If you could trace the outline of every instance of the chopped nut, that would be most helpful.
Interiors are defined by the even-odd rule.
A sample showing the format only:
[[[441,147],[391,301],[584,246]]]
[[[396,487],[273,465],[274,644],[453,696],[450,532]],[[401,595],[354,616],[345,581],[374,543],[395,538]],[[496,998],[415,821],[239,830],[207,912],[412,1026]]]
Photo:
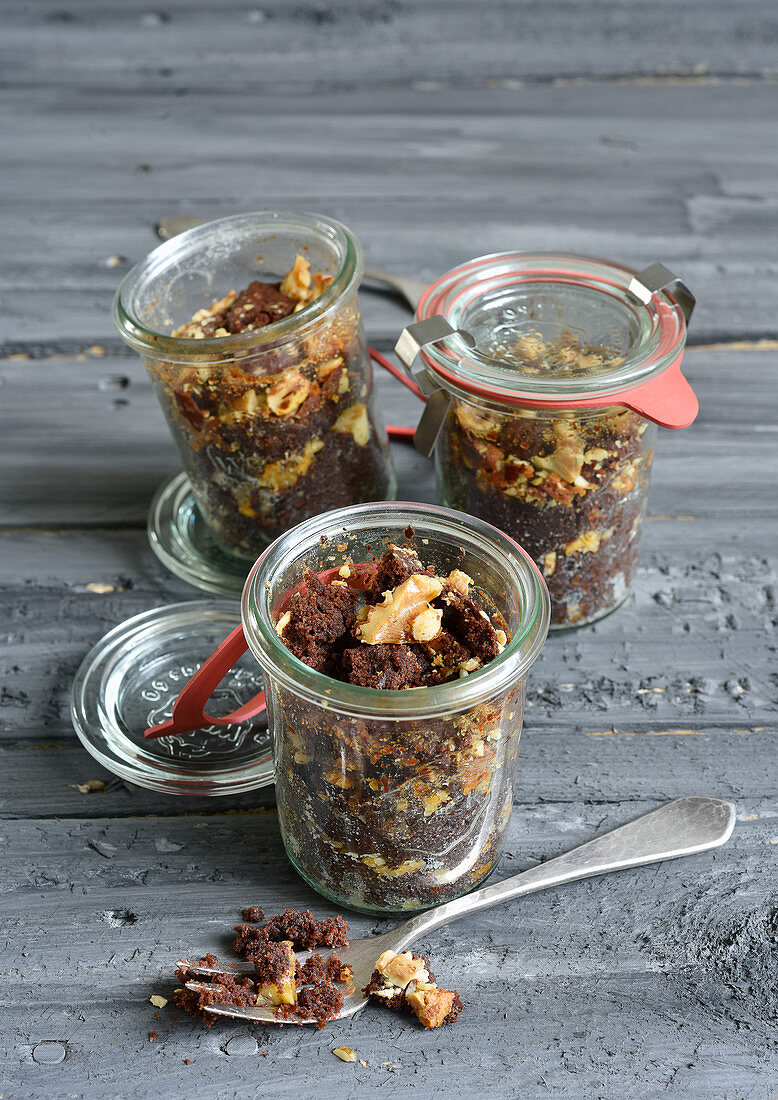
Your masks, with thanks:
[[[96,582],[90,582],[85,585],[88,590],[97,594],[108,594],[115,591],[115,586],[111,584]]]
[[[366,405],[362,403],[356,403],[343,411],[333,425],[331,430],[351,435],[358,446],[365,446],[370,438],[370,426],[368,418]]]
[[[577,538],[566,544],[564,552],[566,556],[570,556],[575,553],[592,553],[597,552],[602,542],[610,538],[613,533],[613,529],[603,532],[592,530],[585,532]]]
[[[427,1028],[439,1027],[443,1024],[451,1011],[457,998],[456,993],[438,989],[434,987],[421,987],[411,992],[406,994],[406,1001],[421,1023]]]
[[[320,382],[323,382],[342,366],[344,361],[341,357],[335,357],[322,362],[317,367],[317,377]]]
[[[310,384],[306,377],[299,371],[294,369],[287,372],[268,388],[267,395],[268,405],[273,413],[282,417],[287,417],[293,415],[305,401],[310,391]]]
[[[505,632],[501,629],[497,629],[495,632],[495,639],[502,651],[507,643],[507,636]]]
[[[449,585],[462,595],[466,597],[468,595],[469,585],[473,583],[472,578],[461,570],[455,569],[450,572],[448,579]]]
[[[276,631],[279,636],[282,636],[284,630],[290,621],[291,619],[291,610],[289,610],[279,619],[275,627]]]
[[[279,289],[281,293],[298,301],[304,301],[309,297],[312,280],[310,263],[301,254],[297,254],[292,267],[280,284]]]
[[[583,441],[581,433],[575,424],[566,420],[552,421],[552,429],[556,445],[553,453],[548,456],[532,456],[532,464],[542,470],[559,475],[566,482],[573,483],[580,474],[584,462]]]
[[[417,615],[412,624],[411,631],[414,639],[419,642],[429,642],[438,637],[441,632],[443,610],[429,607]]]
[[[430,610],[429,601],[439,596],[442,590],[442,583],[439,578],[421,574],[414,574],[386,596],[383,603],[371,609],[366,622],[359,624],[358,633],[361,640],[368,644],[398,643],[413,639],[412,625],[417,616],[423,611]]]
[[[103,780],[92,779],[83,784],[76,784],[75,786],[79,791],[81,793],[101,793],[105,791],[107,785]]]
[[[544,561],[543,570],[545,576],[552,576],[556,570],[557,558],[557,551],[549,551],[544,556]]]
[[[333,1054],[344,1062],[356,1062],[357,1058],[356,1053],[351,1048],[344,1046],[339,1046],[333,1050]]]
[[[284,458],[266,465],[259,480],[260,487],[266,487],[278,492],[291,487],[306,473],[316,453],[323,448],[324,444],[321,439],[310,439],[302,452],[288,455]]]
[[[498,418],[472,405],[460,402],[456,407],[455,414],[462,428],[476,436],[482,437],[487,435],[499,427],[500,422]]]
[[[345,564],[339,568],[339,576],[343,578],[349,578],[351,575],[351,570],[348,564]]]
[[[410,952],[398,953],[390,951],[384,951],[377,961],[376,968],[392,985],[404,989],[409,983],[415,979],[426,981],[428,976],[423,959],[415,959]]]
[[[158,1008],[163,1008],[168,1003],[166,998],[160,995],[152,995],[149,999],[151,1004]]]

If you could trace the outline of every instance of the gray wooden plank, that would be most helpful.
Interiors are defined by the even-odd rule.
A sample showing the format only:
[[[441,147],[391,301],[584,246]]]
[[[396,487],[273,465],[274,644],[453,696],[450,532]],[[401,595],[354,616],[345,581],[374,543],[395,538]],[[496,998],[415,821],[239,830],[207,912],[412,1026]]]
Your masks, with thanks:
[[[0,167],[5,209],[0,219],[7,258],[0,275],[0,343],[8,347],[59,341],[87,343],[114,338],[109,306],[120,275],[154,246],[153,225],[162,214],[194,212],[207,218],[259,207],[314,208],[343,219],[361,238],[371,265],[427,279],[472,256],[512,248],[563,250],[608,256],[639,267],[659,258],[684,276],[700,299],[692,328],[695,339],[776,334],[773,303],[778,290],[771,231],[776,209],[777,92],[773,84],[676,87],[664,84],[604,86],[593,84],[554,87],[408,93],[371,90],[318,97],[265,99],[259,114],[255,95],[194,94],[164,101],[146,92],[91,97],[89,118],[77,93],[8,94],[0,106],[0,128],[12,153]],[[372,333],[386,339],[395,334],[404,314],[399,304],[377,298]],[[126,259],[120,267],[107,266],[114,255]]]
[[[136,358],[90,357],[83,361],[59,357],[48,360],[0,360],[0,461],[9,474],[0,485],[0,525],[50,527],[81,525],[145,525],[150,500],[159,483],[179,466],[177,454],[145,370]],[[701,413],[689,430],[659,433],[649,505],[653,514],[690,514],[721,517],[768,516],[773,512],[772,494],[778,471],[775,442],[778,425],[774,395],[774,351],[690,348],[685,361],[687,374],[700,395]],[[405,443],[393,446],[401,498],[435,501],[433,466]],[[420,402],[382,369],[375,368],[381,412],[388,423],[415,424],[420,414]]]
[[[290,903],[332,911],[297,879],[283,855],[272,815],[215,819],[4,823],[4,856],[16,859],[17,880],[0,891],[0,908],[13,943],[6,968],[5,1091],[12,1096],[109,1095],[119,1097],[165,1095],[236,1097],[247,1095],[353,1097],[379,1085],[386,1095],[452,1095],[465,1076],[474,1094],[622,1097],[628,1080],[631,1095],[766,1096],[777,1066],[771,1028],[777,1002],[771,972],[769,897],[778,860],[773,804],[744,799],[731,843],[713,853],[558,888],[437,931],[423,945],[433,953],[440,978],[460,991],[468,1007],[451,1031],[429,1035],[407,1018],[373,1009],[328,1031],[217,1025],[209,1032],[166,1006],[157,1021],[147,997],[173,989],[170,970],[182,953],[224,949],[241,906],[258,902],[271,913]],[[608,809],[584,803],[540,806],[514,814],[499,875],[515,873],[637,815],[647,806],[625,801]],[[37,1065],[31,1051],[45,1039],[63,1042],[67,1057],[57,1066]],[[370,1065],[344,1068],[329,1052],[343,1042]],[[354,916],[354,933],[367,934],[377,922]],[[108,858],[89,845],[96,840],[115,849]]]
[[[93,91],[111,87],[130,93],[145,87],[163,93],[191,87],[269,92],[285,86],[304,92],[326,88],[422,85],[456,76],[463,84],[477,86],[491,80],[591,76],[617,78],[633,75],[771,75],[775,73],[773,10],[768,0],[752,0],[736,6],[692,0],[682,7],[660,0],[647,8],[612,0],[581,5],[572,0],[550,0],[542,5],[508,0],[491,0],[474,5],[462,0],[430,0],[420,5],[374,0],[334,0],[322,5],[227,0],[216,8],[203,0],[167,0],[162,11],[152,12],[143,0],[108,6],[96,0],[26,4],[13,0],[5,5],[4,79],[23,85],[66,86]]]

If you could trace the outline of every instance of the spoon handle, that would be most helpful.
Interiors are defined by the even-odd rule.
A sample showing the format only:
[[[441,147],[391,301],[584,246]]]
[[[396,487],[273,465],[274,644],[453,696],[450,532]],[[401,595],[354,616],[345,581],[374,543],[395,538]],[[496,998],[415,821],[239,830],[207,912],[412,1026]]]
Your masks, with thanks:
[[[727,801],[705,797],[686,797],[671,802],[629,823],[568,852],[519,874],[476,891],[414,917],[401,927],[403,945],[416,940],[424,933],[467,915],[515,898],[561,884],[643,864],[699,853],[723,845],[731,835],[735,819],[735,806]]]
[[[414,311],[427,286],[425,282],[411,278],[395,275],[374,269],[365,269],[364,275],[368,279],[390,286],[402,295]]]

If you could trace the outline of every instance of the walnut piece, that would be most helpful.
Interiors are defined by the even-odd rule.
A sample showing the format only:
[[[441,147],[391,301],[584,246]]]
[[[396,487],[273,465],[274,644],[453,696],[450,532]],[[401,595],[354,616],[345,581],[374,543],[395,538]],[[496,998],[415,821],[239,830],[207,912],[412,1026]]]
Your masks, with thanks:
[[[413,641],[413,624],[417,616],[432,609],[429,602],[441,594],[443,585],[439,578],[421,574],[414,574],[385,596],[384,602],[370,609],[366,621],[358,625],[359,640],[372,645]]]
[[[603,532],[592,530],[585,532],[574,540],[566,544],[564,550],[566,556],[570,556],[575,553],[593,553],[597,552],[602,542],[607,541],[613,533],[613,528]]]
[[[333,1054],[344,1062],[356,1062],[357,1058],[356,1054],[351,1048],[344,1046],[339,1046],[333,1050]]]
[[[282,417],[292,416],[300,407],[309,395],[310,389],[310,384],[307,378],[299,371],[294,369],[284,373],[279,379],[270,386],[267,392],[267,399],[268,405],[273,413]]]
[[[357,446],[364,446],[368,443],[370,436],[370,428],[366,405],[362,403],[356,403],[343,411],[333,425],[331,430],[352,435]]]
[[[418,614],[412,622],[411,630],[414,640],[420,642],[429,642],[438,637],[441,632],[443,610],[429,607]]]
[[[450,572],[448,579],[448,584],[463,596],[466,597],[468,596],[469,585],[473,582],[471,577],[461,570],[455,569]]]
[[[292,267],[280,283],[279,292],[297,301],[305,301],[310,295],[312,281],[311,268],[310,264],[301,254],[297,254]]]
[[[439,1027],[443,1024],[451,1011],[457,996],[454,992],[438,989],[434,986],[424,986],[420,983],[419,987],[410,992],[406,992],[406,1001],[421,1023],[427,1028]]]
[[[396,987],[404,989],[409,983],[415,979],[426,981],[428,976],[423,959],[415,959],[410,952],[398,953],[387,950],[381,954],[376,964],[376,968],[389,983]]]

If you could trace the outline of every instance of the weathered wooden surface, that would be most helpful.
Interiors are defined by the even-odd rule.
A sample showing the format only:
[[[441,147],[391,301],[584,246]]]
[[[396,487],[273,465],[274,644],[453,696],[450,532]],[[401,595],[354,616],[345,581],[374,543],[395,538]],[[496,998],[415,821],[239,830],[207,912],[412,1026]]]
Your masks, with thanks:
[[[330,0],[324,4],[181,0],[161,6],[9,1],[0,44],[0,237],[0,736],[0,913],[5,951],[0,1097],[344,1097],[454,1094],[595,1097],[667,1096],[772,1098],[778,1088],[775,975],[778,833],[776,746],[776,299],[778,272],[774,251],[778,138],[774,5],[763,0],[624,3]],[[148,995],[171,990],[170,965],[186,950],[220,949],[241,905],[257,901],[270,910],[299,903],[330,911],[299,882],[282,855],[270,792],[206,803],[129,790],[84,754],[68,722],[68,688],[83,654],[106,630],[139,610],[200,595],[165,572],[148,549],[143,525],[151,495],[177,458],[142,368],[114,339],[108,309],[118,278],[154,244],[153,225],[162,214],[189,212],[207,216],[278,204],[327,211],[355,228],[372,264],[424,278],[475,254],[511,247],[568,248],[642,264],[659,257],[684,275],[700,296],[691,342],[686,368],[701,397],[701,417],[690,431],[660,434],[636,590],[619,613],[588,630],[552,638],[532,672],[513,822],[501,875],[518,871],[680,794],[705,793],[734,799],[739,817],[732,843],[717,853],[551,891],[440,931],[426,945],[469,1006],[454,1029],[425,1034],[406,1019],[372,1010],[328,1032],[199,1026],[153,1010]],[[385,351],[408,314],[390,295],[363,293],[369,338]],[[431,468],[407,446],[395,447],[402,496],[434,500]],[[412,396],[378,373],[386,419],[411,424],[419,409]],[[329,1053],[343,1042],[370,1064],[343,1065]],[[102,776],[105,792],[82,795],[77,785]]]

